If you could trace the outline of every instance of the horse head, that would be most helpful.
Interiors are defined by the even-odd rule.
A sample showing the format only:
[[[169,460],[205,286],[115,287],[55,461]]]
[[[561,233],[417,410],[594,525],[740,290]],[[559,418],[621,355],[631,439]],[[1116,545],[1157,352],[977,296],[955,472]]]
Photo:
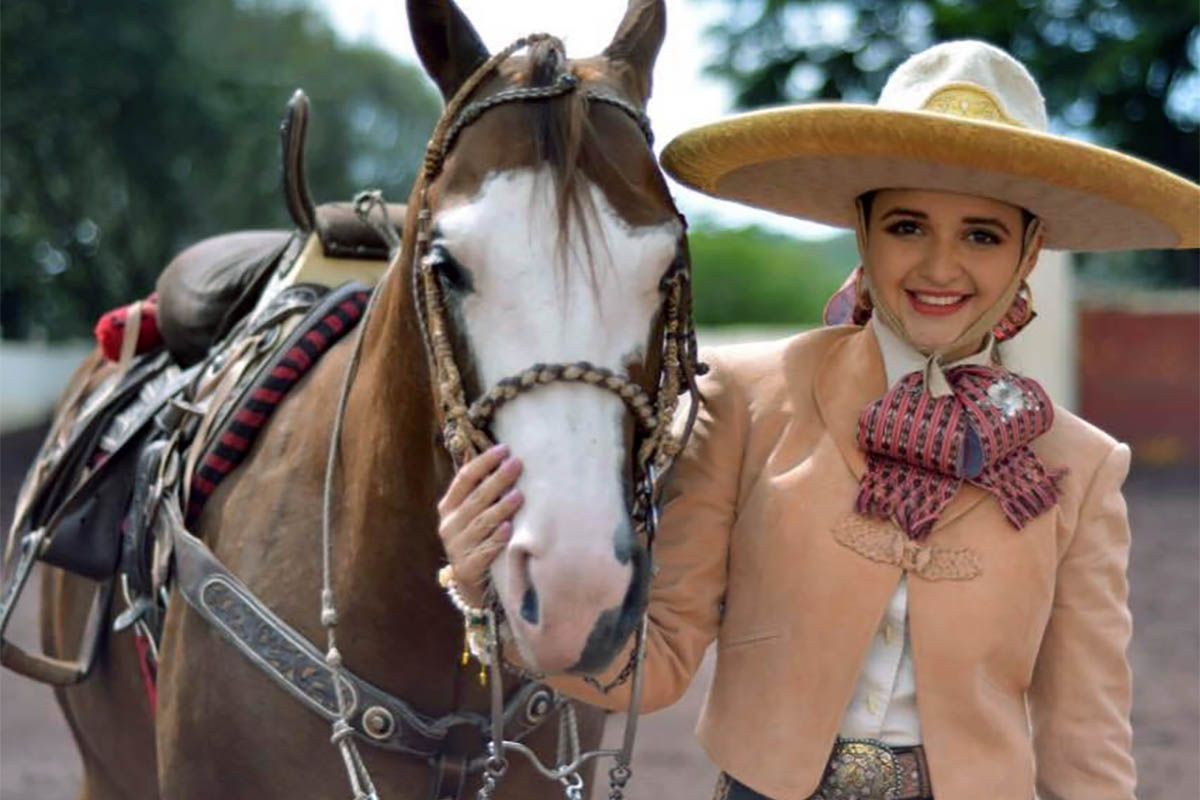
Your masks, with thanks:
[[[468,404],[497,387],[495,411],[478,424],[525,463],[520,485],[526,499],[507,547],[492,565],[491,582],[524,658],[543,672],[595,671],[610,663],[639,622],[645,609],[649,568],[645,544],[631,523],[647,409],[659,393],[669,278],[687,263],[683,226],[649,144],[643,110],[649,95],[651,71],[666,28],[662,0],[632,0],[613,40],[599,57],[567,59],[561,42],[551,37],[532,37],[524,53],[494,60],[462,12],[451,2],[408,2],[410,24],[420,59],[449,104],[426,159],[427,177],[414,191],[417,206],[427,209],[413,260],[427,266],[444,310],[446,335]],[[568,382],[538,383],[544,365],[577,365]]]

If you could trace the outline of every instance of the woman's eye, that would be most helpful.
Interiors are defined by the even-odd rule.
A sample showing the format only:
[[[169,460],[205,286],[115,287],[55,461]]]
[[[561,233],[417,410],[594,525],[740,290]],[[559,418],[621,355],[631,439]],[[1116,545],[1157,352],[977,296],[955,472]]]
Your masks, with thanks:
[[[974,244],[985,245],[997,245],[1001,243],[1000,237],[991,231],[977,229],[968,232],[967,237],[970,242]]]
[[[893,235],[902,236],[906,236],[916,234],[921,231],[919,224],[911,220],[900,220],[889,226],[886,230]]]

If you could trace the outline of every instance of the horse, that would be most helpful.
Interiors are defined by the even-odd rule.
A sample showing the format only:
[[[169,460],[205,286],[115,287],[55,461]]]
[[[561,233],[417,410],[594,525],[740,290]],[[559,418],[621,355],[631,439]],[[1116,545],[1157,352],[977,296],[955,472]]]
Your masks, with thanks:
[[[667,296],[687,262],[685,230],[648,142],[644,111],[666,22],[663,0],[632,0],[609,46],[599,56],[568,60],[557,38],[533,37],[524,53],[490,53],[454,2],[408,1],[408,18],[419,58],[448,104],[409,202],[400,251],[374,290],[358,330],[335,343],[281,402],[242,463],[210,496],[191,530],[263,606],[311,643],[337,629],[337,663],[428,716],[485,715],[491,698],[474,665],[465,665],[463,621],[435,577],[445,558],[437,533],[437,502],[458,463],[494,437],[522,459],[525,506],[514,520],[514,534],[490,572],[498,610],[522,662],[539,673],[594,672],[615,661],[642,620],[648,584],[647,544],[631,523],[639,479],[634,473],[647,437],[647,400],[663,408],[660,378],[667,354]],[[85,770],[81,798],[328,797],[343,793],[355,758],[387,798],[461,797],[483,785],[481,770],[466,768],[485,746],[478,729],[463,725],[444,734],[437,756],[421,757],[368,747],[336,756],[327,722],[283,691],[182,597],[178,579],[172,586],[157,657],[157,706],[150,715],[131,632],[111,634],[87,681],[54,691],[76,739]],[[41,633],[46,654],[74,658],[91,591],[89,582],[61,569],[47,569],[42,587]],[[562,790],[524,762],[513,760],[496,796],[531,799]],[[551,762],[563,708],[555,705],[550,723],[531,730],[524,743]],[[577,711],[580,745],[596,747],[604,713],[584,706]],[[465,397],[492,399],[487,415],[466,414]],[[519,690],[522,679],[509,674],[501,684],[506,697]]]

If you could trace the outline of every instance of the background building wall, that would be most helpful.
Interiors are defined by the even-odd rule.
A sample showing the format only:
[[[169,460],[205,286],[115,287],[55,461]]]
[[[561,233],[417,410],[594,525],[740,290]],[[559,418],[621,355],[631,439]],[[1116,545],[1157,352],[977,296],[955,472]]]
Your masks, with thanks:
[[[1200,463],[1200,292],[1193,290],[1124,290],[1116,291],[1089,291],[1081,295],[1079,304],[1080,378],[1080,411],[1086,419],[1131,445],[1135,461],[1148,466],[1193,465]]]

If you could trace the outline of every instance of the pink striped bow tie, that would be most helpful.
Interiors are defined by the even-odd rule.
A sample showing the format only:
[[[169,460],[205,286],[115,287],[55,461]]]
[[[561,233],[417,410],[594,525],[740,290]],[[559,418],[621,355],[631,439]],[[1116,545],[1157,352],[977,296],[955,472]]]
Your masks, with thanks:
[[[936,398],[925,389],[922,372],[908,374],[860,415],[856,443],[867,454],[868,468],[860,484],[855,510],[862,515],[894,520],[912,539],[923,540],[965,480],[994,495],[1009,522],[1018,529],[1057,503],[1059,473],[1050,474],[1028,444],[1049,429],[1053,421],[1053,405],[1038,382],[1002,369],[974,365],[952,368],[945,373],[953,393]]]

